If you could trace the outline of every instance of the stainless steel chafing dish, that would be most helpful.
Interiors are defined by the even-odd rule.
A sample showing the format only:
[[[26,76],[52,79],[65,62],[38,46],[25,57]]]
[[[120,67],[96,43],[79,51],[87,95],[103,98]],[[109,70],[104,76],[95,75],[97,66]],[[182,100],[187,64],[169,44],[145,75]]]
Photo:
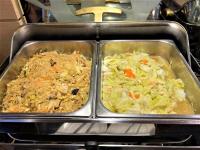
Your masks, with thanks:
[[[91,91],[93,96],[91,101],[88,101],[91,107],[91,115],[84,115],[77,112],[75,115],[65,114],[20,114],[0,113],[0,122],[100,122],[104,123],[127,122],[134,122],[178,124],[200,124],[200,114],[199,93],[199,83],[184,59],[181,55],[180,52],[185,56],[190,64],[188,36],[184,28],[177,23],[169,22],[145,22],[135,23],[127,22],[125,23],[77,23],[59,24],[55,25],[53,24],[35,24],[23,26],[14,34],[12,42],[10,58],[12,64],[16,65],[14,57],[24,44],[28,42],[29,44],[35,41],[39,44],[44,43],[40,41],[51,41],[52,44],[57,42],[70,43],[71,39],[74,42],[83,41],[79,43],[91,43],[91,41],[96,41],[91,44],[93,48],[92,52],[93,58],[93,71],[91,81],[92,82]],[[109,54],[108,50],[102,46],[108,44],[117,46],[119,40],[125,45],[133,46],[135,42],[142,42],[146,46],[151,46],[153,49],[157,43],[157,47],[164,47],[167,51],[159,51],[160,54],[164,54],[167,58],[174,61],[173,70],[182,70],[182,72],[176,72],[176,75],[184,80],[190,101],[193,103],[196,111],[196,115],[125,115],[115,114],[108,111],[102,106],[100,99],[100,90],[99,86],[101,85],[100,74],[100,65],[104,55],[101,54]],[[91,50],[88,50],[89,53],[91,57]],[[96,54],[95,47],[97,47],[97,52]],[[88,105],[84,106],[89,109]],[[68,44],[69,48],[70,44]]]
[[[178,118],[182,116],[180,115],[157,115],[125,114],[113,113],[106,109],[101,102],[103,98],[101,95],[102,95],[102,89],[103,75],[101,72],[101,66],[106,56],[111,56],[115,54],[119,54],[124,53],[135,51],[142,51],[152,55],[160,56],[169,62],[174,73],[176,77],[182,79],[185,84],[185,89],[188,101],[193,106],[195,114],[199,114],[200,112],[200,104],[198,100],[200,96],[200,86],[195,76],[182,55],[173,42],[174,41],[160,40],[133,40],[115,41],[109,40],[111,41],[101,41],[100,46],[100,52],[99,65],[98,76],[99,74],[98,81],[98,92],[97,112],[97,116],[102,117],[128,117],[132,118],[137,117],[141,118],[142,117],[151,118],[149,117],[158,118],[168,118],[177,116],[176,117]]]
[[[39,115],[47,116],[59,116],[88,117],[92,115],[92,102],[94,98],[95,94],[94,88],[96,79],[95,67],[96,63],[96,42],[94,41],[35,41],[33,42],[28,42],[24,44],[16,55],[9,67],[6,70],[2,76],[0,80],[0,101],[2,102],[4,96],[6,91],[6,86],[8,82],[17,78],[17,77],[28,60],[35,54],[39,53],[43,51],[56,51],[60,53],[66,54],[70,54],[74,52],[74,51],[78,51],[87,58],[92,61],[91,73],[90,84],[89,93],[87,102],[83,107],[76,111],[71,113],[39,113],[36,115],[41,116]],[[26,113],[27,116],[35,115],[35,113]],[[12,114],[20,116],[24,113],[22,113]]]

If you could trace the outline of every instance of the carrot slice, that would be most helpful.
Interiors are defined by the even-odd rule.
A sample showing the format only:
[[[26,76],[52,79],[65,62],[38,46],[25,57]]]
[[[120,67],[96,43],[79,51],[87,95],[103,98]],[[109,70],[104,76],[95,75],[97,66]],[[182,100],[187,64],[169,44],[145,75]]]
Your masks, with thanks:
[[[148,64],[148,60],[147,59],[143,59],[139,61],[141,64],[147,65]]]
[[[140,98],[140,94],[135,94],[135,98],[138,99]]]
[[[140,94],[135,93],[131,92],[129,92],[128,95],[130,97],[134,100],[136,100],[140,98]]]
[[[135,78],[135,75],[131,69],[124,69],[124,72],[125,76],[126,76],[130,78]]]

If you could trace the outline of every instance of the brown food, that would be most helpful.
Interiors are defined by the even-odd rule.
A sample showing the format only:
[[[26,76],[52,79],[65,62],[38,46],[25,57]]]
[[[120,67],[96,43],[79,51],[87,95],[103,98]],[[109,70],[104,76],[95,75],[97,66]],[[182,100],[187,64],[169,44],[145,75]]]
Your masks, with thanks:
[[[82,55],[75,51],[73,54],[59,54],[55,51],[50,52],[46,52],[34,55],[27,63],[23,68],[20,74],[17,79],[12,81],[8,83],[6,95],[3,100],[3,112],[72,112],[79,109],[87,102],[89,89],[89,84],[91,68],[91,61],[87,59]]]

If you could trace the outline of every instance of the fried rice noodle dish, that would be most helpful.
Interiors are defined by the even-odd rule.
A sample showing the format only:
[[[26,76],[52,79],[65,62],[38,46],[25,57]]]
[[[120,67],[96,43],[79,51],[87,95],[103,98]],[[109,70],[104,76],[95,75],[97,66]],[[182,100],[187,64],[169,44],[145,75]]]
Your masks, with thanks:
[[[86,104],[88,98],[89,88],[91,69],[91,61],[78,52],[76,51],[71,54],[61,54],[55,51],[45,52],[36,54],[31,58],[29,60],[23,68],[20,74],[17,79],[12,81],[7,84],[7,91],[5,96],[3,100],[3,112],[52,112],[73,112],[79,109]]]

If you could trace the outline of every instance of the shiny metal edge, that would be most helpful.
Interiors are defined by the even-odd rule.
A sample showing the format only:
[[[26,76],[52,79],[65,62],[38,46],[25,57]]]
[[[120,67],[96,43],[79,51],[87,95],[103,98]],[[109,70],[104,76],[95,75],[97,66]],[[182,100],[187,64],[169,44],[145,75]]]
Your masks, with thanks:
[[[85,42],[91,45],[92,47],[92,62],[91,71],[90,84],[88,100],[86,104],[81,108],[78,110],[74,112],[68,113],[4,113],[0,112],[0,117],[4,117],[3,116],[12,118],[25,117],[23,118],[30,117],[35,117],[33,118],[42,117],[51,117],[51,118],[59,116],[74,117],[91,117],[92,115],[93,110],[92,109],[93,103],[93,99],[95,99],[96,92],[95,88],[96,80],[96,72],[97,54],[97,46],[96,41],[88,40],[85,41],[81,40],[69,40],[65,41],[66,40],[62,41],[51,41],[50,40],[51,44],[53,42],[59,43],[60,42]],[[12,62],[17,60],[19,56],[23,51],[23,49],[33,44],[42,43],[50,42],[48,41],[32,41],[31,42],[27,42],[24,44],[13,58],[11,63],[10,64],[5,70],[1,77],[0,78],[0,82],[7,74],[7,73],[14,63]],[[86,113],[83,112],[86,111]]]
[[[108,22],[110,21],[105,21],[100,24],[100,26],[104,28],[123,27],[140,27],[138,26],[147,27],[170,27],[170,29],[173,29],[173,30],[181,32],[183,35],[184,33],[183,37],[180,37],[179,36],[179,41],[182,38],[186,41],[184,41],[185,50],[187,54],[187,57],[189,65],[191,66],[191,61],[189,45],[189,37],[187,33],[187,31],[182,24],[179,23],[174,21],[162,20],[163,21],[156,20],[150,21],[152,20],[149,20],[145,22],[141,22],[135,21],[137,22],[129,21],[116,21]],[[176,29],[178,30],[174,30]]]
[[[177,150],[187,150],[196,149],[200,149],[200,146],[166,146],[160,145],[162,146],[150,145],[128,145],[124,144],[126,145],[122,144],[100,144],[99,147],[104,148],[122,148],[126,149],[135,148],[138,150],[153,150],[151,149],[158,150],[166,150],[164,149],[168,150],[170,149]]]
[[[35,34],[33,33],[38,32],[38,28],[40,28],[42,34],[46,33],[47,32],[42,30],[45,29],[47,29],[49,32],[51,36],[56,34],[51,32],[51,29],[58,29],[58,31],[63,30],[61,29],[65,29],[67,30],[73,28],[82,29],[86,28],[92,28],[98,24],[93,22],[87,23],[83,23],[81,22],[77,23],[71,22],[66,23],[68,24],[60,23],[29,23],[22,26],[17,29],[13,34],[11,41],[10,53],[9,62],[11,62],[13,58],[15,53],[19,48],[15,48],[18,47],[18,43],[22,41],[23,43],[24,44],[27,39],[31,41],[33,37],[32,36],[30,40],[30,35]],[[86,40],[84,39],[80,39],[75,38],[78,40]],[[94,39],[87,39],[88,41],[91,40],[91,41]],[[61,33],[65,35],[67,33]],[[93,30],[91,29],[91,33]],[[39,39],[38,39],[39,41],[41,40]],[[27,36],[28,34],[28,38]],[[24,38],[25,36],[25,40]]]
[[[83,143],[75,144],[76,143],[70,144],[58,144],[40,143],[35,144],[33,143],[1,143],[1,148],[10,149],[19,148],[23,149],[30,148],[30,147],[34,149],[55,149],[66,150],[68,147],[69,149],[80,148],[80,149],[83,148],[83,150],[86,146],[85,143],[81,142]],[[123,144],[115,143],[116,142],[108,144],[101,143],[96,145],[99,148],[109,149],[110,148],[125,148],[123,149],[137,148],[137,150],[151,150],[153,149],[160,150],[167,149],[165,150],[171,149],[182,150],[200,149],[200,146],[171,146],[153,145],[147,145],[127,144]]]
[[[166,124],[164,123],[181,124],[195,124],[195,119],[199,120],[198,123],[200,121],[200,114],[192,115],[184,115],[168,114],[164,115],[158,114],[123,114],[115,113],[110,111],[102,104],[101,99],[101,94],[97,94],[96,105],[96,117],[104,119],[104,118],[114,120],[119,120],[119,122],[120,122],[127,119],[127,121],[130,120],[138,122],[139,121],[153,123],[161,123]],[[179,54],[179,56],[185,65],[187,69],[190,74],[194,79],[198,87],[200,88],[200,83],[192,70],[185,59],[180,52],[178,52],[178,49],[173,41],[169,40],[102,40],[100,43],[100,49],[101,49],[103,45],[109,42],[114,42],[125,41],[132,42],[137,41],[141,41],[158,42],[158,41],[166,43],[173,45],[176,49],[176,50]],[[97,72],[98,78],[97,85],[98,85],[97,89],[97,93],[101,93],[101,69],[102,55],[102,51],[99,52],[98,67],[98,74]],[[191,123],[192,119],[194,119],[193,122],[192,121]]]
[[[189,46],[190,48],[189,41],[189,37],[187,33],[187,31],[182,24],[181,24],[177,22],[171,22],[173,23],[169,23],[169,26],[173,28],[177,28],[175,29],[180,30],[184,33],[185,33],[186,37],[186,43],[185,44],[188,49],[187,50],[187,57],[189,66],[191,66],[191,62],[192,64],[191,60],[190,51]]]

